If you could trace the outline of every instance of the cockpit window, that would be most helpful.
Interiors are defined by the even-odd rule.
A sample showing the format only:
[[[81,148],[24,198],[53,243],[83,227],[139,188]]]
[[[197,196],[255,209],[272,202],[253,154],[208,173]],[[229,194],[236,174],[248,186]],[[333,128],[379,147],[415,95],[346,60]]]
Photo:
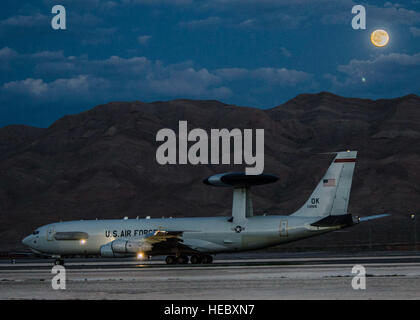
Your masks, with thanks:
[[[39,230],[35,230],[33,233],[33,235],[35,235],[39,234]]]

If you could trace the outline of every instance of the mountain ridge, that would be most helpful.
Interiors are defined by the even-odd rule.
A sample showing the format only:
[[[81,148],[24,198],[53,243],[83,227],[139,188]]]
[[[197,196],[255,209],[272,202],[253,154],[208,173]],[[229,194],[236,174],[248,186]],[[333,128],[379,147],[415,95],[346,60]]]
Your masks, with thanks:
[[[265,172],[277,174],[281,179],[275,184],[252,189],[257,214],[267,211],[271,214],[290,214],[301,206],[328,167],[332,157],[318,153],[351,149],[359,151],[349,209],[352,214],[365,215],[391,211],[393,216],[378,223],[378,239],[395,243],[408,241],[410,224],[407,218],[409,213],[419,211],[420,182],[420,97],[414,94],[392,99],[374,100],[342,97],[326,92],[315,94],[302,94],[281,105],[268,109],[235,106],[214,100],[197,100],[181,99],[148,103],[138,101],[130,102],[113,102],[97,106],[81,113],[60,118],[47,128],[24,126],[11,126],[0,128],[0,198],[0,234],[3,240],[0,250],[21,249],[20,239],[39,225],[61,220],[134,217],[139,216],[201,216],[230,215],[232,192],[202,185],[202,179],[215,173],[243,170],[243,165],[184,165],[162,166],[156,163],[155,152],[159,144],[154,138],[161,128],[172,128],[177,132],[178,120],[187,120],[189,130],[193,128],[263,128],[265,132]],[[335,241],[367,241],[363,226],[357,226],[354,233],[328,235]]]

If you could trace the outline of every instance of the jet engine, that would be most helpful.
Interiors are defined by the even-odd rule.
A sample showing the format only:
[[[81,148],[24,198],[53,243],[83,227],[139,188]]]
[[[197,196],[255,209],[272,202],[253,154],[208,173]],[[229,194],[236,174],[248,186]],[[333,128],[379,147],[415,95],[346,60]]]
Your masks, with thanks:
[[[107,244],[102,246],[100,250],[101,256],[106,257],[113,257],[131,255],[136,254],[140,252],[147,252],[152,250],[152,244],[148,243],[143,240],[129,240],[117,239]]]

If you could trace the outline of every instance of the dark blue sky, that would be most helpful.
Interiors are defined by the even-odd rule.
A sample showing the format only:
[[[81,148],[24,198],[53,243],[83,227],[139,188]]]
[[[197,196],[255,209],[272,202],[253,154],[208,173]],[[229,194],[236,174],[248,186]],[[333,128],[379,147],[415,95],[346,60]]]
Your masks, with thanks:
[[[0,3],[0,126],[11,124],[25,124],[46,127],[61,116],[89,109],[100,103],[138,100],[145,101],[168,100],[176,98],[217,99],[227,103],[265,108],[279,105],[301,93],[328,91],[345,96],[377,99],[395,97],[411,93],[420,94],[420,0],[410,0],[401,2],[334,0],[197,0],[65,0],[15,1],[7,0]],[[55,30],[51,29],[52,7],[56,4],[64,5],[67,12],[67,30]],[[356,3],[365,5],[367,12],[367,30],[353,30],[351,9]],[[390,35],[390,44],[383,48],[374,47],[370,42],[370,33],[377,28],[386,29]]]

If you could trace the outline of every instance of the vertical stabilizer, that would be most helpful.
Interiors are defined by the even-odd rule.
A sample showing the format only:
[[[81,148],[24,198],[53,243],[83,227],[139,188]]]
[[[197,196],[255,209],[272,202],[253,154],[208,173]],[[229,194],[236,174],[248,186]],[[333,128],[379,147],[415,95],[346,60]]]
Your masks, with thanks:
[[[357,155],[357,151],[345,151],[343,152],[338,152],[323,178],[321,180],[305,204],[297,211],[292,215],[296,216],[321,217],[331,215],[342,215],[347,214],[347,209],[349,200],[353,174]]]

